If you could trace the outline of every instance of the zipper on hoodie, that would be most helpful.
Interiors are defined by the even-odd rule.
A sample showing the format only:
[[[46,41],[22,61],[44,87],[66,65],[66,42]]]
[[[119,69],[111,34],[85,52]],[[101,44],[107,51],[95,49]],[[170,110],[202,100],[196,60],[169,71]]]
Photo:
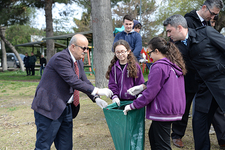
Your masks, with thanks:
[[[124,74],[124,72],[126,65],[125,65],[122,71],[122,75],[121,84],[120,95],[120,99],[121,97],[121,95],[123,87]]]

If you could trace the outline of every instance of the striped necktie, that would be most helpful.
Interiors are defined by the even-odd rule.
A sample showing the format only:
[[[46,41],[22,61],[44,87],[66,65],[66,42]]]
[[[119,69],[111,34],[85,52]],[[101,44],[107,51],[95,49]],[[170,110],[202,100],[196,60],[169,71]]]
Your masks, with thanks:
[[[73,104],[76,106],[78,106],[79,102],[79,91],[78,90],[74,90],[73,101],[74,99]],[[75,71],[75,72],[78,77],[79,80],[79,69],[77,64],[77,60],[75,63],[74,61]]]

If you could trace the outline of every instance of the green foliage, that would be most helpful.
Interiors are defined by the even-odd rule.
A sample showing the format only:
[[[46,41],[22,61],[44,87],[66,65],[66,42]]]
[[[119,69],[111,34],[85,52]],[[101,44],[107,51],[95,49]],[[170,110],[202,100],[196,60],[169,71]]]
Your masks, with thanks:
[[[0,3],[0,24],[4,26],[6,26],[16,24],[24,24],[29,21],[30,9],[28,8],[29,4],[25,1],[21,0],[1,0]]]
[[[13,45],[15,46],[15,45],[27,43],[31,42],[31,35],[34,35],[45,36],[45,31],[37,29],[37,28],[30,27],[29,25],[13,25],[6,29],[6,34],[5,36],[8,41]],[[16,48],[19,54],[20,53],[25,54],[25,52],[31,53],[32,49],[31,47],[16,47]],[[9,52],[11,52],[11,50],[6,46],[6,50]],[[35,48],[35,50],[39,50],[39,48]]]

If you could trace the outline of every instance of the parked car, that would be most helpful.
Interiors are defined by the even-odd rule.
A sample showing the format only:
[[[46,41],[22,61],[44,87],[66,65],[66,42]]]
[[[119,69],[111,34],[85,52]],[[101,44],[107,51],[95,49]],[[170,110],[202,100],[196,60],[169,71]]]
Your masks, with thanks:
[[[20,68],[19,60],[18,59],[14,53],[6,53],[7,57],[7,62],[8,68]],[[23,60],[25,56],[26,55],[20,54],[19,54],[22,60],[23,62]]]

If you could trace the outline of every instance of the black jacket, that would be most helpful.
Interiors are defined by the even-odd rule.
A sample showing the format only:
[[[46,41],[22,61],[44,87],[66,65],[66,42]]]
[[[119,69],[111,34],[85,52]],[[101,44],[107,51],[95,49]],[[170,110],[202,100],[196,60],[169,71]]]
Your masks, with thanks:
[[[196,10],[193,10],[189,13],[185,14],[185,16],[184,16],[187,22],[189,28],[191,28],[195,29],[195,28],[203,26],[201,21],[196,12]],[[206,24],[207,26],[211,26],[210,21],[207,21]]]
[[[43,67],[45,67],[47,63],[46,64],[46,59],[44,57],[40,59],[40,65]]]
[[[175,43],[179,50],[182,54],[183,58],[184,59],[187,71],[187,73],[184,77],[185,83],[185,93],[196,93],[198,88],[198,84],[196,80],[196,75],[197,73],[194,68],[190,61],[188,54],[188,46],[184,45],[184,43],[180,41],[179,41]],[[188,44],[189,46],[189,41],[191,40],[188,40]]]
[[[197,72],[198,74],[199,88],[196,95],[195,104],[195,109],[202,112],[207,113],[209,110],[213,98],[213,96],[221,109],[225,114],[225,37],[213,28],[208,26],[205,26],[195,29],[190,28],[188,33],[190,41],[188,52],[188,56],[191,63]]]

